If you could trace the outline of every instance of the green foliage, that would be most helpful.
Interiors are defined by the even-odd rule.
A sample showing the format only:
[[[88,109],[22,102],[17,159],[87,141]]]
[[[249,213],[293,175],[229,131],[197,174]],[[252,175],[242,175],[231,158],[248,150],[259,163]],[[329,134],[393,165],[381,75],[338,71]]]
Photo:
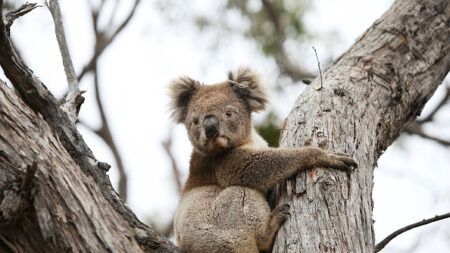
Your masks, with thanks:
[[[278,147],[279,143],[280,131],[281,130],[280,125],[280,120],[274,112],[269,112],[269,114],[265,117],[263,121],[257,124],[256,125],[255,127],[257,131],[268,143],[270,147]]]
[[[285,40],[290,39],[297,40],[306,34],[302,20],[304,13],[309,7],[309,1],[303,0],[299,0],[295,1],[291,0],[263,0],[259,1],[253,0],[247,0],[243,1],[237,0],[228,0],[227,8],[239,11],[243,16],[248,18],[251,24],[249,28],[245,33],[248,38],[256,40],[261,47],[263,53],[269,56],[275,56],[281,49]]]

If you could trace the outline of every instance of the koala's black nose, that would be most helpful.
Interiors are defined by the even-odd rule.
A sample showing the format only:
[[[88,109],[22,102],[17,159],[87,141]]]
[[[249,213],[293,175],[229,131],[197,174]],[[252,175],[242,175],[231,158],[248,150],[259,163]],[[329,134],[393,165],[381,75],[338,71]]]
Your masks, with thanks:
[[[208,139],[215,137],[217,135],[218,131],[219,122],[217,118],[213,115],[209,115],[205,117],[202,123],[205,130],[205,134]]]

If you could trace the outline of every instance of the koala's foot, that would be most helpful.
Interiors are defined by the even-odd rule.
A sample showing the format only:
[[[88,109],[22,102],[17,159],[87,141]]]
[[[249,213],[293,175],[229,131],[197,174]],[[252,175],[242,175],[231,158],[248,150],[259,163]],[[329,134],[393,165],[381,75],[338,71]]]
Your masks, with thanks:
[[[337,169],[346,171],[350,171],[352,168],[357,168],[357,164],[356,163],[349,154],[343,153],[341,152],[325,151],[323,155],[324,157],[321,159],[324,167],[329,167]]]
[[[263,236],[259,239],[258,246],[259,250],[264,251],[270,251],[273,245],[274,240],[277,233],[280,227],[290,216],[290,203],[284,202],[279,205],[272,211],[271,215],[266,231]]]
[[[290,215],[289,209],[290,211],[290,204],[287,202],[283,202],[275,208],[272,212],[272,216],[271,221],[274,219],[276,219],[276,223],[279,223],[279,227],[287,218],[289,218],[291,214]],[[274,220],[273,222],[275,222]]]

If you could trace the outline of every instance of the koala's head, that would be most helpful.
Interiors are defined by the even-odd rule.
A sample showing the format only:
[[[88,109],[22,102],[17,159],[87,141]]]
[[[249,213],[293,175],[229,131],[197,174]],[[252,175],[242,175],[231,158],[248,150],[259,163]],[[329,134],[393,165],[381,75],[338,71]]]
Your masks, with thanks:
[[[176,122],[185,124],[190,139],[195,149],[200,152],[206,155],[216,155],[224,151],[241,145],[245,143],[249,140],[251,129],[251,113],[264,109],[267,102],[266,95],[259,82],[259,75],[247,67],[241,67],[234,73],[230,72],[227,81],[212,85],[204,85],[188,77],[182,77],[172,81],[170,88],[172,116]]]

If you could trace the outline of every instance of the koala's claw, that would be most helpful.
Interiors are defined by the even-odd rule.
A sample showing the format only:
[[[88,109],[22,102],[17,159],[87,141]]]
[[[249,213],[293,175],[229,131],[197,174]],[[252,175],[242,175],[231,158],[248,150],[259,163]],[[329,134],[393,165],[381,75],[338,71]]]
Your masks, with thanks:
[[[279,205],[273,210],[273,214],[276,214],[278,218],[282,221],[283,221],[290,217],[291,215],[289,209],[290,211],[290,204],[286,202],[283,202],[283,203]]]
[[[281,214],[281,215],[286,218],[290,217],[291,215],[290,211],[283,211],[279,213]]]
[[[358,165],[357,164],[350,155],[345,153],[339,152],[328,152],[329,156],[331,160],[330,163],[331,167],[338,169],[345,170],[347,171],[352,169],[352,167],[357,169]]]

